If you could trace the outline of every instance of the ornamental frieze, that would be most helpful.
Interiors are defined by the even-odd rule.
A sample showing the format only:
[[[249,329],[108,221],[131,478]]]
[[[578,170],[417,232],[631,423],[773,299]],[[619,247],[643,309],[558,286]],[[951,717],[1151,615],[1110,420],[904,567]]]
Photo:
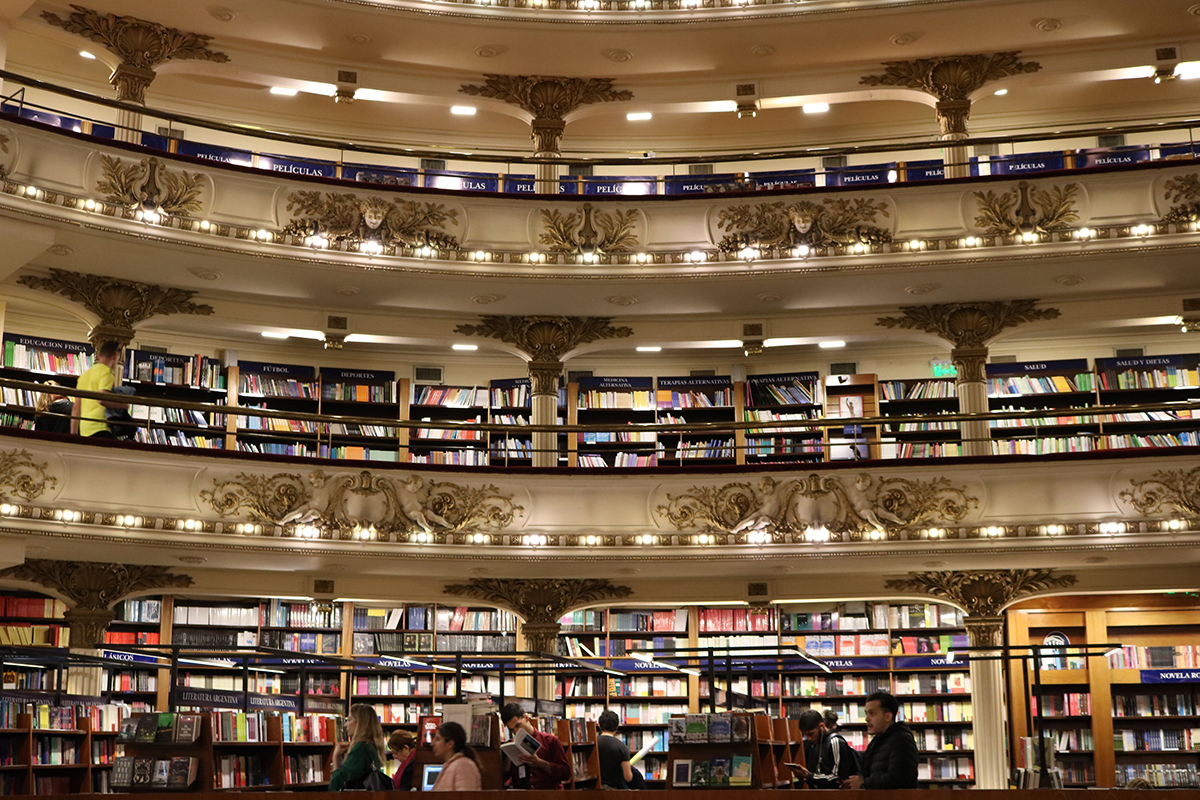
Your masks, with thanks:
[[[728,232],[718,242],[718,248],[725,253],[736,253],[748,247],[762,251],[787,249],[802,245],[817,248],[879,244],[892,241],[892,231],[876,224],[880,217],[889,218],[889,203],[868,198],[834,198],[817,203],[810,201],[786,202],[782,201],[732,206],[718,213],[717,228]]]
[[[101,155],[102,176],[95,189],[102,194],[107,202],[132,209],[181,217],[190,217],[201,209],[200,194],[207,180],[199,173],[190,173],[184,170],[173,171],[164,166],[160,160],[152,157],[135,163],[127,163],[116,157]]]
[[[1162,224],[1185,224],[1200,221],[1200,176],[1196,172],[1174,177],[1165,181],[1162,188],[1166,203],[1171,204],[1171,208],[1161,215]]]
[[[320,237],[331,243],[346,242],[360,247],[372,242],[381,248],[426,247],[440,251],[457,251],[459,244],[457,237],[447,231],[447,225],[458,225],[458,210],[439,203],[385,199],[378,196],[365,197],[349,193],[310,191],[299,191],[289,194],[286,210],[295,214],[283,230],[284,234],[302,237]]]
[[[303,477],[296,473],[277,473],[270,475],[240,473],[228,479],[212,478],[212,488],[199,491],[200,504],[224,518],[243,516],[258,524],[302,527],[325,539],[367,538],[383,540],[402,540],[410,534],[444,534],[478,531],[498,531],[510,527],[526,510],[514,502],[514,495],[503,493],[491,483],[476,487],[426,479],[419,475],[389,476],[368,471],[329,473],[317,468]]]
[[[1079,185],[1072,183],[1042,189],[1026,181],[1022,181],[1007,192],[986,191],[973,193],[977,214],[974,225],[989,236],[1017,236],[1025,234],[1043,234],[1070,229],[1072,223],[1081,219],[1078,204]]]
[[[538,236],[538,243],[554,253],[605,255],[632,251],[640,245],[635,225],[640,214],[634,209],[596,210],[591,203],[585,203],[579,211],[564,212],[554,209],[542,209],[540,213],[542,229]]]
[[[1130,487],[1119,492],[1117,496],[1119,502],[1131,508],[1143,517],[1182,516],[1194,519],[1200,517],[1200,466],[1187,470],[1168,470],[1156,471],[1146,480],[1129,479]]]
[[[728,483],[721,486],[692,486],[686,493],[666,495],[668,503],[655,507],[655,514],[663,522],[681,531],[723,531],[733,534],[757,532],[798,534],[821,529],[841,540],[855,540],[872,531],[892,532],[925,524],[956,524],[966,519],[979,504],[978,498],[943,476],[926,480],[891,477],[878,478],[866,472],[853,476],[818,474],[778,480],[767,475],[755,483]]]
[[[50,474],[48,461],[36,461],[30,452],[24,449],[0,450],[0,501],[33,501],[56,489],[58,485],[58,478]]]
[[[10,151],[9,144],[10,140],[7,135],[0,133],[0,153],[7,155]],[[5,178],[8,174],[8,167],[4,164],[0,162],[0,179]]]

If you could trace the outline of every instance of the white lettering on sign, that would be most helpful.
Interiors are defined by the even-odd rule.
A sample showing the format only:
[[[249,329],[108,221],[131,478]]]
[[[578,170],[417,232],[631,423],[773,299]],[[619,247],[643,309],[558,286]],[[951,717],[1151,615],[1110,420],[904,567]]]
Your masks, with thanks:
[[[1037,169],[1046,169],[1047,167],[1044,162],[1027,162],[1025,163],[1016,163],[1011,165],[1010,169],[1014,171]]]
[[[470,190],[487,190],[487,183],[483,181],[477,181],[463,180],[461,185],[463,189]]]
[[[279,164],[272,164],[273,171],[314,176],[323,176],[324,172],[320,169],[301,165]]]
[[[1096,165],[1132,163],[1133,159],[1132,155],[1127,156],[1110,156],[1097,158],[1095,162]]]
[[[264,370],[266,372],[273,372],[286,373],[289,371],[287,367],[283,366],[265,365]]]
[[[858,175],[848,175],[843,177],[843,183],[847,183],[873,181],[883,180],[881,174],[875,173],[876,174]]]

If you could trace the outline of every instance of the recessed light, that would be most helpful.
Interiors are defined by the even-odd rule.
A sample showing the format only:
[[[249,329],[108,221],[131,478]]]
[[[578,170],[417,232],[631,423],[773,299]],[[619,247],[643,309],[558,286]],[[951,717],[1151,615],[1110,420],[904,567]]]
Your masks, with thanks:
[[[451,346],[453,350],[462,351],[473,351],[478,350],[478,345],[470,344],[455,344]]]
[[[819,348],[825,349],[840,348],[846,345],[846,341],[823,341],[818,344]]]
[[[652,119],[652,112],[635,112],[626,114],[628,121],[643,121]]]
[[[83,58],[91,60],[95,60],[97,57],[93,54],[87,51],[80,51],[79,55]]]
[[[803,112],[807,114],[823,113],[828,112],[830,107],[828,103],[809,103],[802,106]]]
[[[261,335],[266,338],[278,339],[285,340],[289,338],[288,334],[279,333],[275,332],[264,331]]]
[[[994,95],[997,96],[1003,96],[1008,94],[1008,90],[1006,89],[1000,89],[996,91],[995,90]]]
[[[637,352],[660,352],[663,348],[660,346],[639,346],[635,348]]]
[[[365,88],[360,88],[355,91],[354,96],[356,100],[383,101],[386,99],[386,93],[380,90]]]
[[[476,114],[476,108],[467,106],[451,106],[451,113],[455,115],[461,115],[468,116]]]
[[[298,90],[294,88],[278,86],[272,86],[269,90],[271,94],[286,96],[294,96],[298,94]]]

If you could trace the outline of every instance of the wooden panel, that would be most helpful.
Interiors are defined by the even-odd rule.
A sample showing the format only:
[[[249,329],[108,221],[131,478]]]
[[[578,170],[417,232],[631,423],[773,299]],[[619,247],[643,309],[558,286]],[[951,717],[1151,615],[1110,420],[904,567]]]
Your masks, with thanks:
[[[1094,749],[1094,761],[1097,787],[1115,787],[1115,760],[1113,742],[1112,700],[1108,660],[1104,655],[1088,657],[1089,675],[1089,686],[1091,697]],[[1087,634],[1091,642],[1105,642],[1108,638],[1106,623],[1107,612],[1103,610],[1087,611]]]
[[[1107,595],[1064,596],[1037,597],[1014,604],[1009,610],[1046,610],[1139,609],[1200,608],[1200,598],[1188,595],[1143,594],[1113,594]]]
[[[733,393],[734,420],[739,423],[745,421],[745,381],[735,381]],[[735,430],[735,463],[740,466],[746,463],[745,449],[746,445],[746,431],[743,427]]]
[[[398,420],[408,422],[411,418],[410,414],[411,394],[411,381],[407,378],[401,378],[397,380],[396,393],[399,409]],[[405,463],[410,462],[410,452],[408,448],[411,433],[411,429],[405,427],[397,429],[398,445],[398,462]]]
[[[1024,617],[1026,629],[1037,628],[1082,628],[1086,625],[1083,611],[1053,612],[1019,611],[1014,616]]]
[[[1179,609],[1175,610],[1129,611],[1108,611],[1107,622],[1107,628],[1141,626],[1177,625],[1195,625],[1200,626],[1200,609]]]

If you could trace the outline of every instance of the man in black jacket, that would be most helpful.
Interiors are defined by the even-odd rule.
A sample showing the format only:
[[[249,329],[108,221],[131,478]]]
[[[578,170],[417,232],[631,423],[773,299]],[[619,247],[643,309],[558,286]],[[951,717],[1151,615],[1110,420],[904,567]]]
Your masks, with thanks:
[[[809,709],[801,713],[797,720],[799,729],[804,739],[805,756],[807,767],[802,774],[806,778],[811,789],[835,789],[852,775],[858,774],[857,759],[854,751],[840,734],[826,732],[820,712]]]
[[[918,789],[918,751],[911,729],[903,722],[895,720],[900,708],[896,698],[887,692],[878,691],[867,697],[865,709],[868,732],[873,736],[863,756],[861,776],[852,776],[842,783],[842,788],[855,789]]]

